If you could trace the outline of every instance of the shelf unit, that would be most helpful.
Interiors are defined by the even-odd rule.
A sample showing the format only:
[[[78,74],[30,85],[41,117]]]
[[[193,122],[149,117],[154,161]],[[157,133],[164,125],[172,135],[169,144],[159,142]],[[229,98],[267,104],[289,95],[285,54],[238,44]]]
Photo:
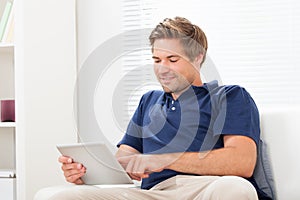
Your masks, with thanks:
[[[0,128],[15,128],[16,127],[16,123],[14,122],[0,122]]]
[[[5,174],[10,174],[16,171],[16,122],[0,122],[0,172],[0,199],[11,200],[16,200],[16,180],[15,175],[12,176],[10,175],[6,177]],[[15,99],[15,69],[14,62],[15,58],[14,51],[14,43],[0,43],[0,100]],[[1,0],[0,5],[4,5],[6,2],[6,0]],[[1,20],[2,13],[0,13],[0,18]],[[1,113],[1,107],[0,110]]]
[[[77,78],[76,61],[76,20],[75,11],[76,1],[41,1],[31,0],[25,1],[13,0],[15,26],[14,41],[8,44],[0,43],[0,99],[15,99],[16,123],[0,123],[0,170],[5,169],[15,171],[15,179],[0,179],[0,200],[13,200],[33,199],[39,189],[53,185],[60,185],[65,183],[61,173],[60,164],[56,161],[59,154],[55,146],[59,143],[75,142],[77,138],[74,121],[74,109],[72,105],[74,96],[74,84]],[[1,180],[6,181],[10,180],[13,185],[12,190],[2,186]],[[3,197],[2,191],[16,196],[9,198]],[[5,0],[0,0],[0,17],[2,12],[1,6]],[[39,174],[51,174],[47,179]],[[6,153],[2,153],[4,148]],[[55,15],[52,14],[55,9]],[[6,142],[2,142],[5,138]]]

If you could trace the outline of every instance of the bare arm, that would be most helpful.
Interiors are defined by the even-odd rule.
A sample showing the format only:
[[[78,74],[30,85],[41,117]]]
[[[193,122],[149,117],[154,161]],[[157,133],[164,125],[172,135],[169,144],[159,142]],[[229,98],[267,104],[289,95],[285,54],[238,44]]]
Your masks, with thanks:
[[[245,136],[229,135],[224,136],[224,148],[213,150],[209,152],[193,152],[177,153],[153,155],[130,155],[132,156],[119,157],[119,162],[124,166],[125,166],[128,173],[144,178],[151,172],[158,172],[164,169],[169,169],[184,173],[204,175],[233,175],[245,177],[249,177],[252,175],[256,161],[256,145],[253,140]]]
[[[120,146],[115,156],[116,156],[117,159],[123,157],[125,157],[137,155],[141,155],[141,153],[132,147],[127,145],[124,145],[124,144]],[[128,174],[132,179],[140,181],[141,179],[145,177],[146,176],[138,176],[133,173],[130,173],[129,171],[127,172]],[[123,167],[125,169],[127,168],[127,164],[123,163],[120,163]]]
[[[115,157],[117,158],[125,156],[128,156],[136,154],[140,154],[141,153],[132,147],[128,145],[123,145],[125,144],[121,145],[116,153]]]
[[[209,152],[205,153],[194,152],[190,153],[185,153],[180,156],[166,168],[181,172],[187,173],[207,175],[234,175],[244,177],[250,177],[253,173],[256,161],[256,146],[255,142],[251,139],[245,136],[237,136],[229,135],[224,137],[224,148],[213,150]],[[175,156],[173,155],[169,155],[170,157]]]

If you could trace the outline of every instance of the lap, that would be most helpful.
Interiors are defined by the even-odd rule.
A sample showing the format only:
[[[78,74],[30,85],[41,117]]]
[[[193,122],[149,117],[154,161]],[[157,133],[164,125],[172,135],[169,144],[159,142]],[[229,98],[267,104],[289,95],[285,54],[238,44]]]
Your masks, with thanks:
[[[230,195],[242,195],[235,192],[243,190],[244,199],[257,199],[255,190],[251,183],[242,178],[233,176],[225,176],[221,177],[217,176],[199,176],[179,175],[161,182],[149,190],[144,190],[136,188],[100,188],[96,186],[79,185],[61,186],[47,188],[43,189],[36,194],[35,200],[66,200],[71,199],[99,200],[104,199],[108,200],[110,199],[114,200],[121,199],[135,200],[142,199],[148,200],[157,199],[161,200],[178,199],[218,199],[220,195],[224,196],[224,192],[229,196],[228,199],[233,199]],[[234,199],[240,199],[239,197]]]
[[[37,192],[35,196],[34,200],[78,200],[82,199],[87,200],[124,200],[129,199],[133,200],[148,199],[157,199],[160,197],[154,194],[155,192],[150,195],[151,192],[147,190],[142,190],[138,188],[120,188],[116,187],[108,188],[102,188],[97,186],[85,185],[71,185],[69,186],[56,186],[52,187],[44,188]]]

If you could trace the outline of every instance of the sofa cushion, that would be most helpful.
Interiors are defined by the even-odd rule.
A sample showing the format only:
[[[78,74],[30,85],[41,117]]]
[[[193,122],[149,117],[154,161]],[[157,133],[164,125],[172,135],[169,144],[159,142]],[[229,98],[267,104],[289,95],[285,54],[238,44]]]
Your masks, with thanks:
[[[258,149],[258,153],[256,166],[254,172],[254,178],[259,188],[270,197],[274,200],[276,199],[276,192],[274,179],[272,165],[269,156],[269,154],[266,142],[264,142],[261,138],[260,140]]]

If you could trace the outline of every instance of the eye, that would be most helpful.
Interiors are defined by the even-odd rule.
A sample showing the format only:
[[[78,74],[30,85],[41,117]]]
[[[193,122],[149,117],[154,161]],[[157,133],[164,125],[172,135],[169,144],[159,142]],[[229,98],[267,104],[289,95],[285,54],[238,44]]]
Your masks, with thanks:
[[[178,58],[172,58],[168,60],[173,63],[174,63],[178,61],[180,59]]]
[[[154,63],[160,63],[162,61],[159,59],[154,59]]]

